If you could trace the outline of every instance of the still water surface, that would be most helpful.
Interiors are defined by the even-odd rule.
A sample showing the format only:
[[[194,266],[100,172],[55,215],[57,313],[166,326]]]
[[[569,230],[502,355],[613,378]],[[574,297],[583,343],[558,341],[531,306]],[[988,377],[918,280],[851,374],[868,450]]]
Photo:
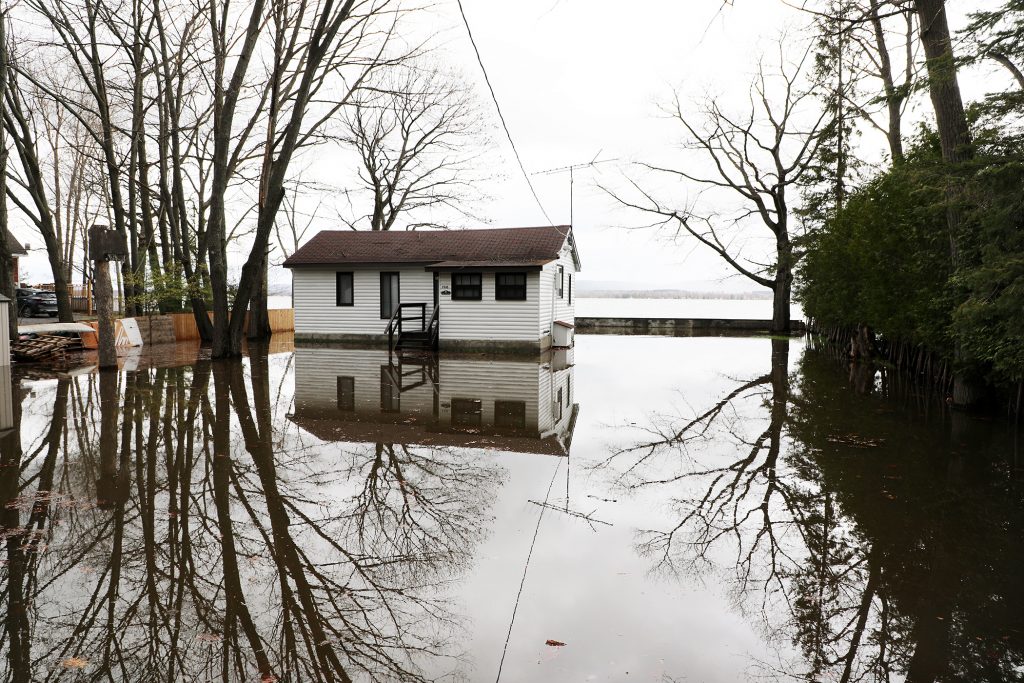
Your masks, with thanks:
[[[1024,680],[1024,522],[1020,468],[1013,435],[998,423],[951,416],[941,403],[880,375],[846,374],[839,364],[796,340],[579,336],[574,352],[534,359],[451,356],[390,362],[385,351],[297,347],[279,341],[239,362],[209,362],[190,346],[131,361],[121,373],[53,375],[15,371],[15,428],[1,438],[0,680],[457,681],[734,681],[738,680],[1009,681]]]

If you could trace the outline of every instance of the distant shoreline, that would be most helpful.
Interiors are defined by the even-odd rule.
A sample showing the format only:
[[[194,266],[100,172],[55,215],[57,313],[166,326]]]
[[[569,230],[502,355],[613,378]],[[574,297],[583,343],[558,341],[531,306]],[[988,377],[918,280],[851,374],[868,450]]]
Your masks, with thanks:
[[[685,299],[708,300],[772,300],[772,292],[719,292],[672,290],[582,290],[577,293],[578,298],[598,299]]]

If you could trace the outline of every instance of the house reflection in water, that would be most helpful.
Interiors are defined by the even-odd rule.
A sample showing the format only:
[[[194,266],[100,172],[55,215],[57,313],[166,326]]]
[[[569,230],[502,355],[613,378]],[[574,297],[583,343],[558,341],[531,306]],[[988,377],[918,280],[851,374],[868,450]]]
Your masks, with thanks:
[[[573,391],[572,349],[551,351],[538,358],[492,359],[482,356],[444,354],[394,355],[385,350],[300,347],[295,349],[295,413],[289,417],[303,429],[324,441],[373,442],[468,447],[554,455],[568,455],[578,408]]]

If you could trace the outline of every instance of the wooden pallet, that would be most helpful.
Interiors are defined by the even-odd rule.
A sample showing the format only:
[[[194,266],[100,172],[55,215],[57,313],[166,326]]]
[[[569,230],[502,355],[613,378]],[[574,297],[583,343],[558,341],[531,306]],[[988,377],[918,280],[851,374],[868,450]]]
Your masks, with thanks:
[[[11,343],[11,350],[14,360],[21,362],[66,362],[66,356],[68,352],[79,351],[83,348],[81,338],[55,335],[40,335],[32,339],[21,340]]]

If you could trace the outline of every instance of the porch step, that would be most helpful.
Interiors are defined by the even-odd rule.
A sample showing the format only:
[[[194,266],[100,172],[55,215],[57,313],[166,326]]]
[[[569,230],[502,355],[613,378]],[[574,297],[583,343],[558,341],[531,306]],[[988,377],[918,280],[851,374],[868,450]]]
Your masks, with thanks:
[[[426,332],[403,332],[397,340],[396,347],[426,347],[430,345],[430,335]]]

